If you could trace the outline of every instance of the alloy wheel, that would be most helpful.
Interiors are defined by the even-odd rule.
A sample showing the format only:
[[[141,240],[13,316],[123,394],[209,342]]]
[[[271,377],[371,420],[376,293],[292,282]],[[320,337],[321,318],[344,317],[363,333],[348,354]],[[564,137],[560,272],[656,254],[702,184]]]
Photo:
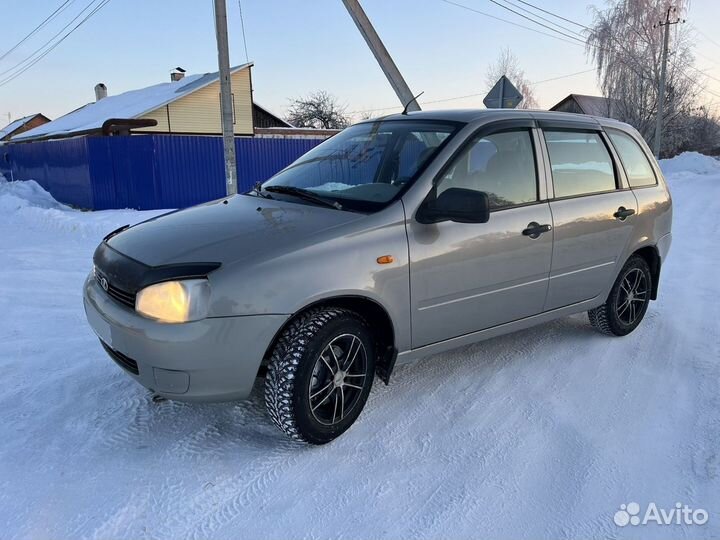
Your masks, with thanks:
[[[333,425],[343,420],[359,401],[366,383],[368,364],[367,353],[362,341],[359,337],[353,334],[343,334],[333,338],[323,350],[316,361],[312,374],[309,387],[310,409],[314,418],[323,425]]]
[[[626,274],[621,282],[616,301],[616,313],[619,320],[626,325],[631,325],[642,315],[644,306],[648,300],[648,282],[644,272],[638,268],[633,268]]]

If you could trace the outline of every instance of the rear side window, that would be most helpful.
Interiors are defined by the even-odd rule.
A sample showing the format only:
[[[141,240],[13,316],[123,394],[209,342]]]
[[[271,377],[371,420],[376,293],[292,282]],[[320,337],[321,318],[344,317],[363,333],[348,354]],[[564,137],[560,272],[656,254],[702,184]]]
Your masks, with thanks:
[[[622,132],[612,130],[608,130],[608,134],[621,160],[628,177],[628,180],[631,187],[639,187],[656,185],[657,181],[652,168],[645,154],[635,140],[630,136]]]
[[[437,185],[437,195],[449,188],[465,188],[484,192],[488,195],[490,209],[498,209],[531,203],[537,201],[537,179],[534,150],[530,132],[525,129],[512,131],[500,132],[482,137],[475,137],[452,163]]]
[[[583,195],[610,191],[616,189],[616,182],[613,163],[607,148],[598,133],[591,132],[565,131],[545,130],[544,134],[548,149],[551,165],[555,197],[565,197]]]

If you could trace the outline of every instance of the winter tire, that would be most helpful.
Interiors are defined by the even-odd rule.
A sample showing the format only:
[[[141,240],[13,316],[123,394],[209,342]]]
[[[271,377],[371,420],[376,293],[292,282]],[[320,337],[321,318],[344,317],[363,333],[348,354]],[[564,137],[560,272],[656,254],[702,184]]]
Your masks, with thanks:
[[[634,255],[627,262],[618,276],[604,304],[587,312],[591,324],[598,330],[608,335],[623,336],[633,331],[641,322],[648,308],[652,287],[652,275],[647,263],[642,257]]]
[[[375,367],[375,353],[374,342],[367,324],[360,316],[349,310],[338,308],[324,308],[310,311],[292,321],[280,336],[270,358],[265,384],[265,402],[271,419],[289,438],[314,444],[327,444],[348,429],[360,415],[371,389]]]

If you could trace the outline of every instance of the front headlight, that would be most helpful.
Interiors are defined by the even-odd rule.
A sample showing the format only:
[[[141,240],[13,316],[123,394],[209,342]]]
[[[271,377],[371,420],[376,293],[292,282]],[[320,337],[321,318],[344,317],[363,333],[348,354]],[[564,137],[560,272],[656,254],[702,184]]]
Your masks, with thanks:
[[[135,310],[143,316],[167,323],[180,323],[198,320],[207,317],[210,293],[210,287],[207,279],[190,279],[186,280],[164,282],[149,286],[139,291],[136,297]]]

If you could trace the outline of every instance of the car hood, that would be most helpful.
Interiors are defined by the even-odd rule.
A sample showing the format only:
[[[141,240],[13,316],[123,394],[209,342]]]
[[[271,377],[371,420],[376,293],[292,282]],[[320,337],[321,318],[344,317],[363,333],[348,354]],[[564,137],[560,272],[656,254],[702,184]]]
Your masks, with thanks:
[[[244,195],[239,195],[224,200],[220,200],[163,215],[136,225],[110,238],[107,242],[113,249],[149,266],[195,262],[212,262],[229,263],[256,256],[265,251],[272,250],[284,251],[318,233],[361,218],[362,214],[332,209],[314,205],[267,199]]]

